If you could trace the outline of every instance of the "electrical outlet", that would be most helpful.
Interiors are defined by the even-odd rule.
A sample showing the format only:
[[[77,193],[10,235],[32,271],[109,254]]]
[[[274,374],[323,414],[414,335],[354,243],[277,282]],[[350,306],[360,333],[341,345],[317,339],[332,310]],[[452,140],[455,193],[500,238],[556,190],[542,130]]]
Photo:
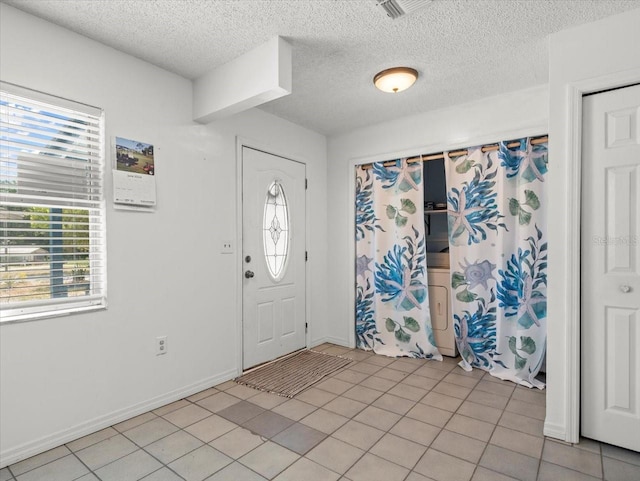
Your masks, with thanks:
[[[224,254],[232,254],[233,252],[233,245],[232,241],[228,240],[222,242],[221,253]]]
[[[162,355],[167,353],[168,347],[167,340],[167,336],[158,336],[156,339],[156,355]]]

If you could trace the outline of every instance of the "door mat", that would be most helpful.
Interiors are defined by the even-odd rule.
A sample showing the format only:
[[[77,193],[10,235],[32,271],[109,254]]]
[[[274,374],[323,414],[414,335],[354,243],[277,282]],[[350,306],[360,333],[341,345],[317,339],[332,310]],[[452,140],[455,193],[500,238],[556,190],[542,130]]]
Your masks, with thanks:
[[[309,350],[304,350],[286,358],[262,366],[235,379],[236,382],[253,388],[286,397],[291,398],[306,388],[319,381],[326,376],[350,364],[353,360],[345,357],[337,356]]]

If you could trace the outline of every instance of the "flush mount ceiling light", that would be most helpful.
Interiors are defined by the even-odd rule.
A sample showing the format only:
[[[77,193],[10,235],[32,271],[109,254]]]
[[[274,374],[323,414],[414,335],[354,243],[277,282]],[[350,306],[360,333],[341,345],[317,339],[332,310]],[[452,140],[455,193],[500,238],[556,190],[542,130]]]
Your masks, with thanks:
[[[407,89],[414,84],[418,77],[418,73],[415,69],[407,67],[394,67],[380,72],[375,75],[373,80],[374,84],[379,90],[390,93],[396,93]]]

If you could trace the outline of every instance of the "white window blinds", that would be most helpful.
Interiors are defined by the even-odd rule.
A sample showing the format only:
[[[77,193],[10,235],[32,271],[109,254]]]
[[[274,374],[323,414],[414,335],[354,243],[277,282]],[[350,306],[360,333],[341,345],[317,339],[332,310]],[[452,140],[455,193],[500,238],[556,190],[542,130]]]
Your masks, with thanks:
[[[99,109],[0,82],[0,321],[7,321],[54,315],[78,310],[104,307],[106,302],[106,283],[105,209],[103,191],[104,138],[103,112]]]

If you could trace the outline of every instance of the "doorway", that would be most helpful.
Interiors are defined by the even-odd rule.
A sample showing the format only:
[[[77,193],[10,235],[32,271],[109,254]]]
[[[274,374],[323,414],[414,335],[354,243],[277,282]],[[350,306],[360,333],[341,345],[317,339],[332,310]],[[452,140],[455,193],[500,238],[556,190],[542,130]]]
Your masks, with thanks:
[[[640,355],[640,84],[588,96],[583,98],[582,166],[581,319],[581,434],[587,437],[640,452]]]
[[[306,166],[301,163],[249,147],[242,146],[242,301],[243,371],[253,367],[306,347],[306,183],[305,178]]]

